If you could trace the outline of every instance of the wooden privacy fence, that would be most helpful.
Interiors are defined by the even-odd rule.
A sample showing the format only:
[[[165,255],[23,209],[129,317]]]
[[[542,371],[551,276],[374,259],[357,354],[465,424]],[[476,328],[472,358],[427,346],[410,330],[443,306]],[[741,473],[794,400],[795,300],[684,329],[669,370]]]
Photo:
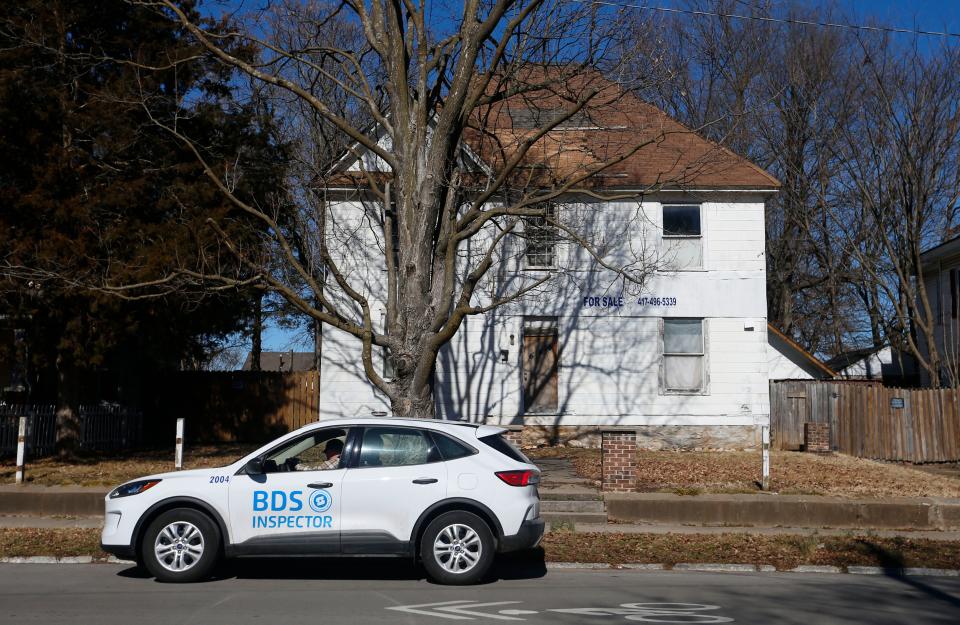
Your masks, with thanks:
[[[234,441],[255,442],[264,441],[317,420],[319,416],[319,376],[317,371],[295,372],[175,372],[164,375],[158,382],[148,409],[151,442],[162,444],[172,440],[176,418],[186,419],[186,439],[192,441]]]
[[[830,449],[854,456],[872,459],[918,463],[960,461],[960,391],[953,389],[907,389],[886,387],[874,382],[846,381],[776,381],[770,383],[772,446],[780,450],[800,449],[803,444],[803,423],[808,422],[830,424]]]

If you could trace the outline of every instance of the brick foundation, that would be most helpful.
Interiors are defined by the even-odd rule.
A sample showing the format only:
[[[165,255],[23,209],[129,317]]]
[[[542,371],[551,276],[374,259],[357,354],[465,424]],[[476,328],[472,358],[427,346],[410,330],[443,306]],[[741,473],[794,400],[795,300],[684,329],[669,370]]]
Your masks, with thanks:
[[[830,424],[822,423],[804,422],[804,447],[805,451],[813,453],[828,453],[831,451],[830,444]]]
[[[636,487],[637,461],[636,433],[632,431],[602,431],[602,490],[607,491],[634,491]]]
[[[597,448],[601,447],[600,432],[596,426],[564,426],[524,425],[522,439],[524,447],[561,446],[588,448]]]

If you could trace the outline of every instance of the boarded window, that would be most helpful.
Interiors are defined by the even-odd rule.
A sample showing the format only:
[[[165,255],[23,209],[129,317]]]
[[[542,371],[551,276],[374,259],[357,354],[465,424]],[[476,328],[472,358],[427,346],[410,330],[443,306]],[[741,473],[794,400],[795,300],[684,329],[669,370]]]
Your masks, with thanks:
[[[701,217],[700,205],[663,205],[663,261],[666,268],[672,270],[702,269],[703,263]]]
[[[705,345],[702,319],[663,319],[663,353],[662,390],[668,392],[702,392],[705,387]]]
[[[543,206],[544,216],[524,217],[524,230],[523,235],[526,241],[525,255],[527,266],[532,267],[538,267],[551,268],[556,266],[557,256],[558,230],[550,221],[556,220],[556,206]]]
[[[525,323],[524,329],[522,362],[523,370],[522,375],[525,413],[547,413],[556,412],[558,408],[558,371],[559,361],[558,334],[555,320],[530,320]]]

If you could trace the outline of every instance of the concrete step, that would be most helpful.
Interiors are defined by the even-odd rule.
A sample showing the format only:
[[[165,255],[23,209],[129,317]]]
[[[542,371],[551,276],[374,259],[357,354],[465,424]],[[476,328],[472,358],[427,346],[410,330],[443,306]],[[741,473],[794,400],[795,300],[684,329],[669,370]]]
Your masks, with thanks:
[[[541,501],[603,501],[602,495],[597,491],[593,489],[541,489],[539,492]]]
[[[582,524],[605,524],[608,516],[604,513],[582,512],[551,512],[541,511],[541,516],[549,526],[556,524],[571,524],[575,526]]]
[[[592,500],[547,500],[541,502],[541,511],[547,513],[559,512],[594,513],[601,513],[606,514],[605,504],[601,501]]]

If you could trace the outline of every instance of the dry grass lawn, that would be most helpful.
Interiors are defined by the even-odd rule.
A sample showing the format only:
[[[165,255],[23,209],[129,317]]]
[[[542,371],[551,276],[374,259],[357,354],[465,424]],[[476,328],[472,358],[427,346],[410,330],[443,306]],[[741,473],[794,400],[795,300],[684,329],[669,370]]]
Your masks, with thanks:
[[[132,452],[127,454],[91,455],[67,462],[55,458],[27,459],[25,476],[27,484],[102,487],[110,487],[140,476],[170,471],[174,470],[174,454],[172,449]],[[189,469],[221,466],[235,461],[256,447],[249,445],[188,446],[184,451],[184,468]],[[0,463],[0,483],[13,483],[15,476],[15,462],[9,458]]]
[[[757,536],[742,534],[703,535],[649,534],[605,534],[549,532],[542,543],[546,562],[556,562],[657,563],[672,565],[678,563],[739,563],[772,565],[783,571],[804,564],[843,566],[860,565],[899,568],[911,567],[956,568],[960,562],[960,543],[917,539],[883,538],[860,536],[827,537],[809,536]],[[91,556],[105,560],[108,556],[99,549],[99,529],[54,529],[0,528],[0,557],[51,556]]]
[[[960,476],[956,473],[935,473],[904,465],[884,463],[836,454],[825,456],[796,452],[773,451],[771,455],[771,490],[783,494],[807,494],[864,498],[897,496],[960,498]],[[675,492],[681,494],[759,492],[760,470],[760,452],[664,452],[638,452],[638,490],[642,492]],[[594,450],[552,448],[555,451],[536,450],[536,457],[547,457],[568,454],[578,474],[588,480],[599,483],[601,472],[600,451]]]

